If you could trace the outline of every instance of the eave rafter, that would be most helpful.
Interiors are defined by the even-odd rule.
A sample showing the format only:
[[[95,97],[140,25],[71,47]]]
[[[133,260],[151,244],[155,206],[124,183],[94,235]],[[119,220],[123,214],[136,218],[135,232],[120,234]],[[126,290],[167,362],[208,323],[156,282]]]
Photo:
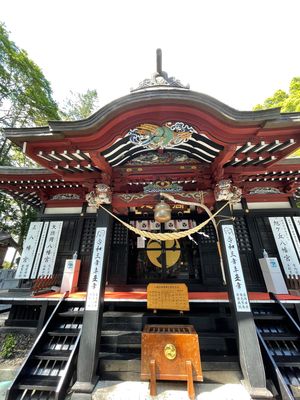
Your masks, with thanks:
[[[270,174],[274,172],[272,171],[281,171],[286,172],[291,171],[295,172],[299,170],[300,170],[300,166],[299,163],[291,164],[293,163],[289,164],[278,164],[264,168],[261,166],[258,167],[252,166],[240,168],[230,167],[226,167],[225,170],[226,175],[237,174],[241,175],[242,176],[247,176],[259,174]]]
[[[273,188],[278,188],[283,193],[292,195],[300,185],[300,163],[296,163],[292,164],[278,164],[263,169],[262,166],[256,167],[252,166],[241,168],[243,167],[238,168],[230,167],[226,168],[225,177],[230,179],[247,193],[250,188],[264,187]]]
[[[232,157],[228,162],[226,166],[232,166],[237,167],[241,166],[258,165],[270,166],[284,158],[297,149],[300,145],[300,139],[297,140],[293,138],[285,140],[276,139],[268,142],[262,141],[255,143],[249,141],[242,145],[238,146],[237,150]]]
[[[29,145],[27,150],[27,154],[41,165],[46,168],[50,170],[57,175],[65,179],[74,179],[74,175],[86,173],[89,175],[90,173],[101,172],[99,168],[93,164],[92,160],[90,157],[89,153],[81,151],[80,149],[69,148],[67,151],[62,148],[56,148],[55,150],[45,149],[41,150],[40,146],[33,145]]]
[[[36,207],[43,203],[47,203],[50,198],[55,194],[78,193],[83,203],[87,189],[85,186],[85,182],[75,181],[66,181],[55,174],[51,174],[48,170],[40,169],[25,169],[9,167],[0,167],[0,191],[1,191],[10,195],[16,199],[28,204]]]

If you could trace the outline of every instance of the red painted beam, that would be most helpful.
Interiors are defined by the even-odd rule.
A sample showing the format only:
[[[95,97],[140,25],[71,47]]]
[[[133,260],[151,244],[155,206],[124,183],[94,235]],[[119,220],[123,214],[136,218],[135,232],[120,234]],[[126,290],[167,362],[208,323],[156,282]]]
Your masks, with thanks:
[[[264,174],[265,172],[280,171],[285,171],[283,172],[292,171],[296,171],[300,170],[300,166],[298,162],[297,164],[275,164],[271,166],[256,166],[258,167],[252,166],[236,166],[238,167],[231,166],[225,167],[225,173],[229,175],[232,174],[239,174],[242,176],[261,174]]]
[[[157,204],[157,197],[158,193],[146,194],[142,192],[137,193],[114,193],[112,203],[113,207],[118,208],[137,207],[147,205],[153,205]],[[213,205],[215,201],[213,191],[207,191],[204,197],[204,203],[209,206]],[[180,197],[180,193],[171,193],[175,198],[180,199],[184,201],[199,202],[192,197],[192,193],[196,192],[190,192],[191,193],[190,197],[188,196],[189,192],[186,192],[184,197]]]
[[[112,168],[103,156],[97,151],[89,151],[89,154],[94,166],[96,166],[99,168],[108,175],[111,176],[112,174]]]
[[[211,166],[211,168],[212,174],[216,183],[224,177],[224,165],[231,160],[236,151],[237,147],[236,145],[229,145],[231,146],[226,146],[222,152],[216,157]]]
[[[254,195],[246,194],[242,196],[246,199],[246,200],[248,203],[255,202],[262,202],[266,203],[271,202],[278,202],[289,201],[289,194],[285,193],[281,193],[283,194],[262,194],[264,195],[258,194],[252,194]]]

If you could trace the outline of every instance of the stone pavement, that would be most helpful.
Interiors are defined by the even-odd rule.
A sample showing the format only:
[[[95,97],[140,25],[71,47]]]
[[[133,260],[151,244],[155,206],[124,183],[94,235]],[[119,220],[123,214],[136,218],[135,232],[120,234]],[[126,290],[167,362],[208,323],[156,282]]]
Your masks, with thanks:
[[[186,389],[186,382],[157,382],[157,389],[158,395],[152,398],[149,394],[149,382],[127,382],[103,381],[98,383],[93,395],[93,400],[189,400]],[[243,386],[239,383],[216,384],[214,383],[195,383],[196,400],[250,400],[251,398]]]

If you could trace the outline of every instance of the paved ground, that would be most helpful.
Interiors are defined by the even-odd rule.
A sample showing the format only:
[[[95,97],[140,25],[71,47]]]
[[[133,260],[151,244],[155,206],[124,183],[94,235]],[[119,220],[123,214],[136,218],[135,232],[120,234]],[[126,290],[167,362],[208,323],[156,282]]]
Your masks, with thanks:
[[[176,400],[189,400],[186,390],[185,384],[172,382],[173,383],[158,383],[158,395],[152,398],[149,394],[148,383],[142,382],[115,382],[103,381],[98,387],[93,396],[93,400]],[[223,385],[213,384],[196,384],[196,400],[250,400],[251,398],[242,386],[238,384],[227,384]],[[5,393],[8,386],[8,382],[0,382],[0,400],[5,400]]]
[[[117,382],[103,381],[98,384],[93,396],[93,400],[177,400],[188,400],[185,382],[158,382],[157,389],[158,395],[152,398],[149,394],[149,382]],[[231,384],[215,384],[204,383],[200,384],[195,384],[196,398],[198,400],[250,400],[251,398],[243,386],[237,383]]]

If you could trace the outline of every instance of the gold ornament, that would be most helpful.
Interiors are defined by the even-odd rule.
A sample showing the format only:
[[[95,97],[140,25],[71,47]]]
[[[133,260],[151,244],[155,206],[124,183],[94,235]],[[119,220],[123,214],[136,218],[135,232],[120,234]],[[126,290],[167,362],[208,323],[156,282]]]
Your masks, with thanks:
[[[175,359],[177,354],[175,345],[171,344],[166,344],[165,348],[164,349],[164,353],[165,357],[169,360],[173,360]]]
[[[179,241],[175,239],[173,240],[169,240],[165,241],[165,248],[169,250],[165,253],[166,261],[166,267],[169,268],[176,264],[179,259],[181,254]],[[161,243],[156,240],[149,240],[147,244],[147,255],[152,264],[159,268],[162,268],[162,264],[160,258],[162,254]]]

